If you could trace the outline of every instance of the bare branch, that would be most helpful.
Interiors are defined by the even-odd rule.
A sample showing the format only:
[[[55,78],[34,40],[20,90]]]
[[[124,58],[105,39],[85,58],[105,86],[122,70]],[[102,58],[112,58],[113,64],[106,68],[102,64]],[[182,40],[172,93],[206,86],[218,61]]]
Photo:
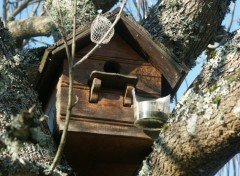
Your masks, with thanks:
[[[75,55],[75,47],[76,23],[76,16],[77,0],[75,0],[74,3],[74,9],[73,28],[73,35],[72,52],[70,56],[69,47],[67,41],[64,34],[66,32],[62,31],[60,31],[65,47],[67,55],[68,60],[69,78],[69,83],[68,100],[67,111],[65,121],[65,123],[61,139],[57,152],[53,161],[50,168],[49,173],[52,173],[54,169],[57,165],[61,157],[66,141],[67,133],[71,115],[72,109],[77,102],[78,102],[78,97],[75,103],[74,104],[72,100],[73,98],[73,81],[74,73],[73,75],[74,67],[77,65],[81,63],[82,62],[79,62],[73,66],[74,59]],[[79,61],[83,61],[88,58],[88,57],[95,49],[99,47],[108,35],[115,25],[120,18],[120,15],[126,3],[125,1],[121,4],[121,8],[113,24],[112,25],[103,37],[89,53]],[[61,24],[58,25],[61,26]]]
[[[6,1],[8,0],[3,0],[3,6],[2,4],[3,14],[3,20],[4,26],[6,26],[7,14],[7,2]]]
[[[27,0],[23,2],[23,4],[22,2],[20,6],[13,11],[13,13],[8,16],[7,20],[10,21],[14,20],[14,17],[20,13],[23,9],[27,7],[30,2],[34,0]]]
[[[50,172],[51,174],[57,165],[61,157],[66,141],[68,128],[72,111],[72,107],[73,109],[75,102],[74,104],[72,100],[73,98],[73,81],[74,77],[73,68],[73,64],[75,56],[75,48],[76,40],[75,42],[76,28],[76,22],[77,4],[77,0],[75,0],[74,3],[74,7],[73,26],[73,37],[72,48],[72,52],[70,55],[70,51],[65,35],[66,33],[63,27],[63,20],[62,16],[60,16],[62,24],[59,25],[63,28],[58,29],[60,30],[63,29],[62,33],[61,31],[62,39],[63,39],[67,55],[68,60],[69,80],[68,100],[66,117],[65,118],[65,123],[59,146],[56,154],[50,168]],[[78,97],[77,100],[78,102]]]
[[[140,4],[139,0],[133,0],[133,2],[137,10],[137,15],[140,21],[142,20],[142,17],[140,11]]]
[[[36,3],[32,12],[32,16],[31,14],[32,17],[35,16],[40,5],[40,2],[36,2]]]
[[[32,38],[31,41],[33,42],[37,42],[47,46],[51,45],[50,44],[43,41]]]

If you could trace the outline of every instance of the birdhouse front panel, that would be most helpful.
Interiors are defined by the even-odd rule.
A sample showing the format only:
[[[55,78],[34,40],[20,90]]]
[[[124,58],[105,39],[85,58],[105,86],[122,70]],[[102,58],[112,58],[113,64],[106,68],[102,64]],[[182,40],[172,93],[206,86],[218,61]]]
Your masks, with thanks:
[[[109,44],[103,46],[95,51],[90,57],[74,70],[74,96],[79,97],[79,103],[73,108],[71,119],[77,123],[70,123],[69,131],[81,131],[95,133],[139,137],[148,139],[149,137],[139,129],[134,126],[134,121],[133,108],[131,108],[132,100],[131,90],[135,87],[138,94],[153,97],[160,97],[162,88],[162,76],[160,72],[143,58],[133,49],[119,36],[116,33],[115,35]],[[58,123],[61,130],[64,124],[63,122],[66,114],[69,79],[68,78],[67,62],[65,59],[64,64],[63,73],[58,84],[57,98],[57,102]],[[90,44],[76,53],[76,61],[82,58],[94,45]]]

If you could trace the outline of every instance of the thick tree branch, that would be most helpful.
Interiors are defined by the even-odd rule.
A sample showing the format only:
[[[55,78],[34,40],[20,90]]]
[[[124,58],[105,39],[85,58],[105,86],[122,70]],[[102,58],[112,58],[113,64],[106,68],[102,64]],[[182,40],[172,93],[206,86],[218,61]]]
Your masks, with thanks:
[[[180,59],[177,61],[186,64],[190,68],[194,66],[196,58],[207,46],[213,39],[221,25],[221,23],[227,11],[229,5],[231,0],[224,0],[220,1],[216,0],[206,0],[204,1],[194,0],[174,1],[162,0],[150,10],[150,13],[143,25],[152,35],[155,39],[161,42]]]
[[[38,36],[49,36],[51,35],[51,31],[53,27],[53,24],[51,20],[48,16],[36,16],[26,19],[13,21],[8,23],[8,27],[10,32],[15,39],[25,39]]]
[[[170,126],[166,131],[161,133],[154,146],[154,150],[146,162],[141,172],[144,173],[144,168],[154,176],[162,175],[189,176],[212,176],[228,161],[236,154],[240,151],[240,98],[240,52],[237,47],[240,30],[234,40],[227,44],[221,53],[207,63],[198,79],[199,83],[199,88],[197,92],[193,87],[188,91],[179,103],[172,118]]]

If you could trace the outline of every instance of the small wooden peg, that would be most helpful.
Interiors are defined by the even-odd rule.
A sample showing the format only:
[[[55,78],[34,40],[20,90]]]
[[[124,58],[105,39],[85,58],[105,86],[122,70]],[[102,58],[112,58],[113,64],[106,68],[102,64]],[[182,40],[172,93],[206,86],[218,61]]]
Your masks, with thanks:
[[[127,107],[130,107],[133,103],[133,98],[132,91],[134,88],[135,87],[131,84],[128,84],[126,87],[123,100],[123,105]]]
[[[101,89],[101,83],[102,81],[100,79],[96,78],[94,78],[92,82],[91,89],[90,88],[90,93],[89,102],[92,103],[96,103],[98,102],[100,87]]]

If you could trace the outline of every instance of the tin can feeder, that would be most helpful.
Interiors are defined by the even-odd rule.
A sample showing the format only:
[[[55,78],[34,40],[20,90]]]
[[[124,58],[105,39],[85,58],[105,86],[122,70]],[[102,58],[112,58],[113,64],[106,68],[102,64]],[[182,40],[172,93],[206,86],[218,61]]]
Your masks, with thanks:
[[[144,130],[155,131],[159,131],[168,120],[168,116],[170,111],[170,95],[166,96],[167,97],[155,98],[156,99],[150,98],[146,98],[138,96],[135,94],[135,90],[133,90],[133,96],[134,110],[135,126]]]

